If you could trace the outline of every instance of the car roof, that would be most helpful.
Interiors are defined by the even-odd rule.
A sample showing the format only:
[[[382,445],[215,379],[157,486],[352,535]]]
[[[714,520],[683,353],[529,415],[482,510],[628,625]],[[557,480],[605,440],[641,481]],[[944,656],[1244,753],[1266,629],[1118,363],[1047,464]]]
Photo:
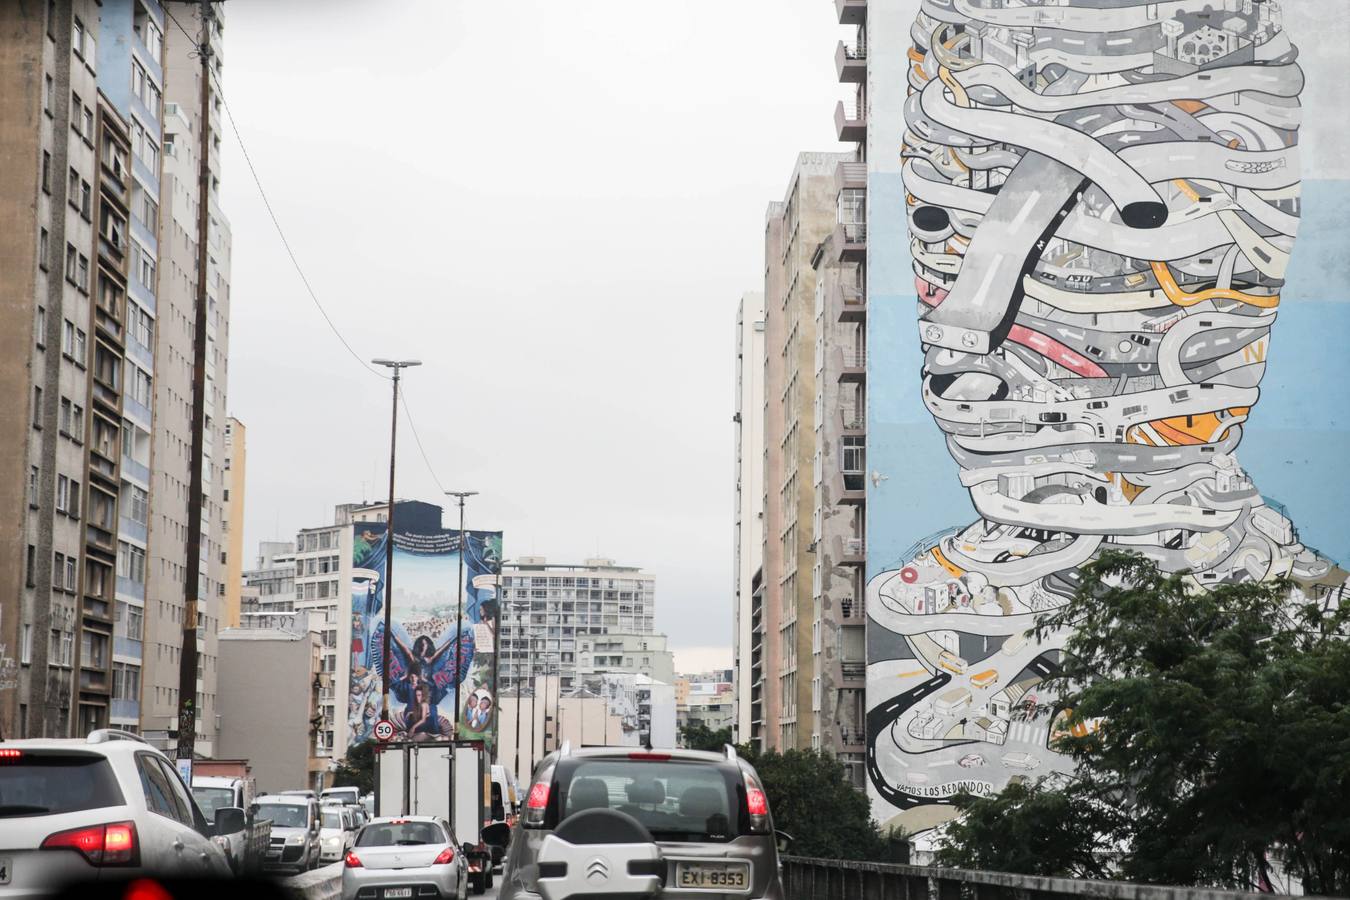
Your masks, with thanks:
[[[388,824],[408,822],[425,822],[438,824],[442,821],[440,817],[423,815],[408,815],[406,816],[385,816],[376,818],[367,823],[367,826],[382,824]]]
[[[314,799],[301,795],[275,794],[268,794],[257,798],[255,801],[260,804],[265,803],[269,803],[277,805],[294,805],[296,806],[307,805]]]
[[[9,740],[0,742],[0,748],[24,750],[57,750],[91,752],[111,756],[129,755],[136,752],[148,751],[167,758],[167,754],[147,743],[137,741],[116,739],[112,740],[92,740],[85,738],[34,738],[30,739]]]
[[[658,761],[665,759],[680,761],[693,761],[713,763],[728,763],[734,761],[724,753],[676,748],[657,748],[649,751],[639,747],[591,747],[577,749],[565,754],[561,758],[585,759],[591,758],[649,760]]]

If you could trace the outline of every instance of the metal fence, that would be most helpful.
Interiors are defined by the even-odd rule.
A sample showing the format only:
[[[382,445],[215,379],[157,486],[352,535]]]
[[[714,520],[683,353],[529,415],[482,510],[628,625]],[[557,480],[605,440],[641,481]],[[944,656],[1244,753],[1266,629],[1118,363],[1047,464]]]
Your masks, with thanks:
[[[1277,900],[1288,895],[1247,893],[1232,891],[1019,875],[1015,874],[882,863],[785,856],[781,859],[785,892],[789,900],[1046,900],[1085,897],[1121,900]]]

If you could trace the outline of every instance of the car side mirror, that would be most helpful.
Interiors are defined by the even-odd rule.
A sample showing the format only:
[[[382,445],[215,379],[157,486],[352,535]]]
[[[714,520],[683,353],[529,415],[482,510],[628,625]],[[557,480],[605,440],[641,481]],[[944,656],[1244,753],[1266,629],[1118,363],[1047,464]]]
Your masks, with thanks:
[[[796,839],[791,835],[785,832],[775,830],[775,839],[778,852],[783,853],[789,853]]]
[[[474,845],[470,843],[466,842],[462,844],[461,849],[466,856],[474,851]]]
[[[246,814],[244,808],[234,807],[223,807],[216,810],[214,816],[214,834],[219,835],[233,834],[244,830],[246,826]]]

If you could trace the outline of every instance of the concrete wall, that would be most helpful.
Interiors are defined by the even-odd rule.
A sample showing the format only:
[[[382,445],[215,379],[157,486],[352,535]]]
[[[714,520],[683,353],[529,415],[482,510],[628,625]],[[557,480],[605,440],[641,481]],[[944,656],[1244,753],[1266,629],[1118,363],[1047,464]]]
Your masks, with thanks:
[[[317,672],[318,636],[313,633],[266,632],[266,639],[252,629],[230,629],[221,633],[219,642],[221,733],[217,756],[249,760],[260,794],[309,787],[312,743],[309,720],[314,713],[314,677]]]

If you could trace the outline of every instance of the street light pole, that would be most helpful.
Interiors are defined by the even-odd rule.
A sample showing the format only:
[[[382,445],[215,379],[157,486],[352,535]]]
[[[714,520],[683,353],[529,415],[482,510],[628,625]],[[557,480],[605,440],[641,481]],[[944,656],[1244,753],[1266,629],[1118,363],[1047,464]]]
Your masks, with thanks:
[[[464,522],[465,512],[465,502],[468,497],[476,495],[475,491],[447,491],[446,494],[457,499],[459,509],[458,590],[457,626],[455,636],[454,712],[451,718],[452,728],[451,738],[452,744],[452,759],[454,754],[453,748],[459,740],[460,728],[461,700],[460,685],[464,676],[462,647],[464,583],[464,559],[466,551]],[[449,776],[449,797],[455,797],[456,768],[452,761]]]
[[[421,362],[417,360],[374,359],[371,363],[392,369],[393,399],[392,403],[388,502],[387,515],[384,590],[384,623],[381,662],[382,694],[381,719],[388,720],[390,716],[389,703],[389,680],[391,640],[393,589],[395,504],[396,437],[398,414],[400,372],[404,368],[420,366]],[[404,808],[407,808],[407,799],[405,795]]]
[[[502,692],[500,686],[500,667],[502,651],[501,640],[501,633],[503,618],[503,610],[502,569],[508,560],[499,559],[496,577],[496,613],[493,625],[493,636],[494,640],[493,657],[492,689],[493,697],[491,733],[493,737],[492,752],[492,762],[496,763],[499,757],[500,743],[500,708]]]

